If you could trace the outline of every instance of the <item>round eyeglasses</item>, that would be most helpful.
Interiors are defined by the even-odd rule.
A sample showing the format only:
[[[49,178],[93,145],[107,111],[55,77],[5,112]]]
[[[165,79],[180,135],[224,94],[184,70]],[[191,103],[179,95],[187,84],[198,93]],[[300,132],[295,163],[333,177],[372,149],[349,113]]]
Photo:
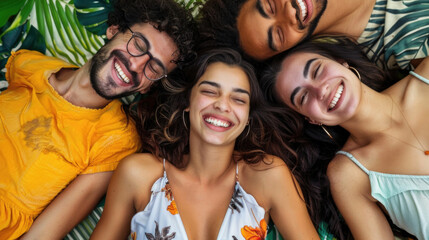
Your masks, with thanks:
[[[149,80],[153,81],[157,81],[163,78],[167,77],[167,71],[165,67],[162,62],[158,59],[153,57],[153,55],[149,52],[148,47],[149,49],[149,43],[147,39],[140,33],[135,33],[128,27],[132,35],[127,44],[127,50],[130,55],[134,57],[139,57],[147,54],[149,56],[149,60],[146,63],[143,70],[145,77]]]

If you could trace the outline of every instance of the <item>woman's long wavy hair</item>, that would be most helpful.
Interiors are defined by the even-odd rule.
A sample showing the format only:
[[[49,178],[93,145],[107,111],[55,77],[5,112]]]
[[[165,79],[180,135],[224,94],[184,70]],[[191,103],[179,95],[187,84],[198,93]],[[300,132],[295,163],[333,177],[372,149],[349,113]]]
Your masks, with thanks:
[[[287,57],[301,52],[314,53],[338,61],[345,61],[351,66],[357,69],[360,74],[362,82],[372,88],[378,91],[383,90],[394,83],[389,74],[369,61],[361,49],[351,39],[344,37],[324,37],[316,38],[298,45],[290,50],[275,57],[266,65],[261,77],[260,83],[266,99],[271,105],[290,110],[285,118],[292,122],[296,122],[298,124],[285,126],[289,128],[291,132],[295,133],[293,137],[293,143],[290,143],[297,155],[297,166],[296,170],[300,175],[305,177],[301,183],[304,196],[307,202],[309,211],[312,218],[313,222],[317,224],[323,221],[327,223],[330,232],[340,239],[348,239],[350,236],[350,232],[340,215],[334,203],[330,193],[329,185],[329,181],[326,174],[327,166],[338,150],[343,146],[349,135],[347,131],[339,126],[325,127],[333,137],[332,140],[320,126],[308,123],[303,116],[294,111],[281,101],[276,88],[276,82],[284,60]]]
[[[184,168],[187,164],[183,159],[183,155],[189,153],[189,131],[190,125],[188,113],[182,113],[189,105],[190,96],[192,89],[211,63],[220,62],[230,66],[236,66],[242,69],[249,79],[250,87],[250,103],[249,124],[237,138],[234,149],[239,156],[236,158],[251,164],[263,161],[266,153],[274,154],[281,151],[294,156],[294,153],[276,132],[280,131],[274,126],[279,125],[279,121],[264,100],[262,93],[252,66],[241,58],[239,53],[231,49],[222,48],[203,52],[193,64],[181,71],[176,71],[168,76],[172,78],[155,94],[155,98],[146,98],[140,101],[133,115],[143,144],[143,151],[152,153],[160,158],[164,158],[178,168]]]

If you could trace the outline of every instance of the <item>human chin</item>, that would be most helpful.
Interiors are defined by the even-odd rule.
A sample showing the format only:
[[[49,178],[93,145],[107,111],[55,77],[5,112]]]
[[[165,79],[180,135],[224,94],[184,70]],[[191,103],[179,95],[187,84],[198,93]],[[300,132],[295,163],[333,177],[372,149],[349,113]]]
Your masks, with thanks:
[[[128,66],[128,59],[118,50],[113,50],[109,55],[109,51],[106,45],[99,50],[94,56],[91,60],[90,71],[90,81],[92,86],[98,95],[106,99],[110,100],[126,96],[136,92],[136,91],[132,89],[137,89],[139,82],[135,80],[137,79],[137,73],[130,71],[132,82],[131,80],[132,85],[122,92],[117,92],[125,88],[123,86],[119,86],[113,78],[113,76],[108,74],[110,72],[114,72],[113,68],[113,59],[117,59],[122,62],[124,66]]]

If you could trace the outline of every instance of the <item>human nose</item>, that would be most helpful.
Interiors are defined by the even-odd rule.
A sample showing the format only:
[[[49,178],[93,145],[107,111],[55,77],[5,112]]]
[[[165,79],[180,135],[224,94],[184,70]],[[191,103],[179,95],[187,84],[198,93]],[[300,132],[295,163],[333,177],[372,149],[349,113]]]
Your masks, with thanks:
[[[146,63],[150,60],[150,56],[147,54],[145,54],[141,56],[130,56],[130,61],[129,59],[130,65],[130,69],[136,72],[142,72]]]
[[[230,105],[228,99],[225,97],[221,97],[217,99],[214,104],[214,108],[219,110],[223,112],[229,112],[230,110]]]
[[[322,101],[327,97],[329,86],[327,83],[323,82],[316,82],[310,87],[312,95],[318,100]]]

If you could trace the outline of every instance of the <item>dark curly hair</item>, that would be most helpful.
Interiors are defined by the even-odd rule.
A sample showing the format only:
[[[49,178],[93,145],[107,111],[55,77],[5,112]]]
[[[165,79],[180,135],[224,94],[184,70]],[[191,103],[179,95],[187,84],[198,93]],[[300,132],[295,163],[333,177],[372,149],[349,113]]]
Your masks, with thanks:
[[[207,0],[202,8],[198,17],[200,38],[199,41],[199,50],[205,50],[218,47],[226,47],[231,48],[243,54],[242,50],[240,48],[239,36],[236,24],[236,19],[242,6],[247,0]]]
[[[154,23],[157,29],[160,31],[166,32],[173,40],[177,46],[180,53],[177,62],[179,67],[193,60],[196,55],[194,50],[194,46],[197,38],[197,29],[196,24],[190,12],[173,0],[115,0],[113,3],[113,9],[109,14],[107,22],[109,26],[112,25],[118,25],[120,31],[122,32],[126,31],[127,27],[131,26],[137,23]]]
[[[295,133],[294,140],[296,143],[293,148],[296,152],[298,156],[298,170],[302,175],[307,176],[301,186],[311,214],[312,220],[317,223],[324,221],[328,223],[328,227],[331,232],[340,239],[348,239],[350,236],[350,232],[340,215],[333,201],[329,187],[329,181],[326,173],[327,167],[337,151],[343,146],[349,135],[347,131],[339,126],[324,126],[334,138],[332,140],[320,126],[308,123],[303,116],[295,112],[289,111],[289,115],[283,117],[293,119],[294,122],[299,122],[296,126],[289,125],[290,131]],[[381,91],[392,85],[395,81],[390,74],[369,61],[362,49],[352,40],[346,37],[338,36],[321,36],[302,43],[291,49],[274,57],[271,61],[267,63],[261,77],[260,84],[264,92],[264,96],[270,104],[287,109],[292,110],[287,105],[282,102],[275,86],[284,59],[290,55],[302,52],[308,52],[318,54],[337,61],[342,60],[346,61],[350,65],[357,69],[360,74],[362,82],[377,91]]]

